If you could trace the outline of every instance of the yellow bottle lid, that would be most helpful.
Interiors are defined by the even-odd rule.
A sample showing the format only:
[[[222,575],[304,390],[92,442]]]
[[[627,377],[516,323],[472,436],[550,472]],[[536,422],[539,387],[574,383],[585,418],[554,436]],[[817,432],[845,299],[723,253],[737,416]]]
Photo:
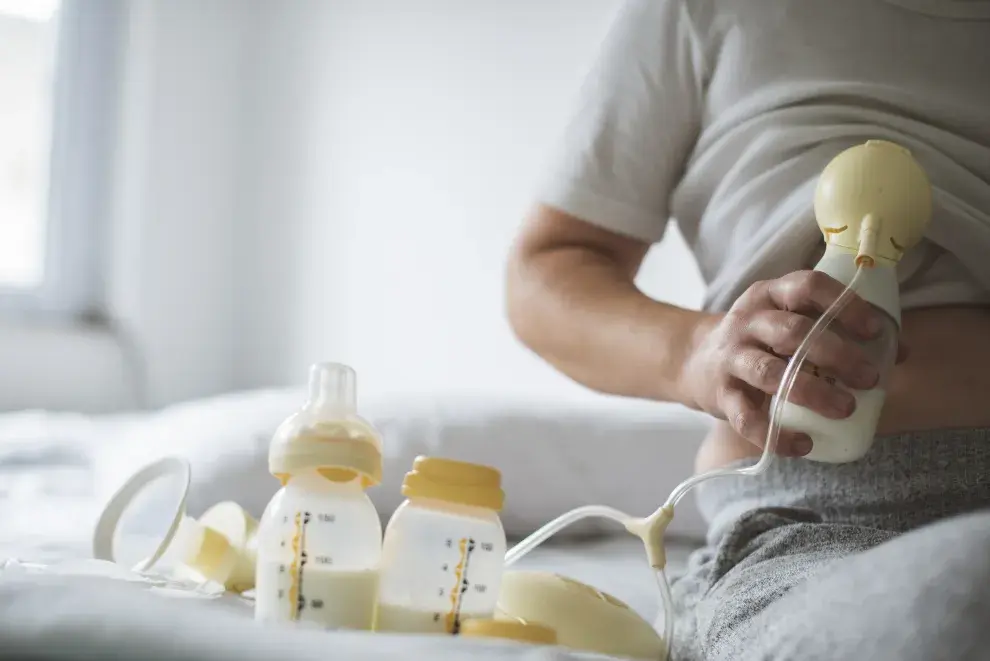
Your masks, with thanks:
[[[500,511],[504,502],[504,493],[501,487],[501,475],[498,470],[487,466],[448,459],[420,456],[414,462],[413,469],[406,474],[402,487],[402,494],[408,498],[424,498]]]
[[[535,623],[506,620],[486,619],[469,619],[461,622],[460,635],[468,637],[485,638],[498,638],[539,645],[557,645],[556,631],[549,627]]]

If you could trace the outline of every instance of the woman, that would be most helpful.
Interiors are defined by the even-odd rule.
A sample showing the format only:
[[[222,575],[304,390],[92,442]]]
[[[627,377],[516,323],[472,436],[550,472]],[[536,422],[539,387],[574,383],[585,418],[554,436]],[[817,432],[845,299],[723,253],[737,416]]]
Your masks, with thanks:
[[[707,546],[693,555],[688,573],[673,585],[677,603],[676,658],[884,659],[983,658],[990,643],[990,288],[990,64],[990,2],[980,0],[642,0],[626,2],[605,42],[532,215],[526,220],[509,262],[507,304],[511,324],[523,342],[569,377],[601,392],[684,404],[718,419],[696,458],[697,471],[755,462],[767,431],[767,396],[776,390],[788,356],[843,286],[810,270],[823,250],[811,203],[818,174],[838,152],[871,139],[890,140],[910,149],[934,185],[933,219],[925,240],[909,252],[898,267],[903,312],[900,361],[893,372],[873,449],[859,462],[835,466],[799,459],[811,449],[809,437],[784,433],[776,462],[765,476],[712,481],[697,490],[699,504],[710,525]],[[635,288],[634,277],[650,245],[660,240],[671,217],[686,235],[709,287],[702,311],[682,309],[649,299]],[[829,334],[812,357],[852,388],[870,388],[878,375],[854,344]],[[824,380],[803,375],[791,397],[827,417],[846,418],[855,407],[851,396]],[[871,336],[876,311],[857,298],[839,319],[851,335]]]

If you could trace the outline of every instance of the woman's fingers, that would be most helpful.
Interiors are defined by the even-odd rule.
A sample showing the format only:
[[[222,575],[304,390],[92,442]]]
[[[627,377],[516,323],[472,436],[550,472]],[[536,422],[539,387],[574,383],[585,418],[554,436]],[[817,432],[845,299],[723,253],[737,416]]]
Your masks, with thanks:
[[[865,352],[861,347],[827,328],[812,344],[806,361],[837,377],[852,389],[868,389],[874,387],[879,379],[879,373],[875,366],[869,361]],[[814,323],[811,319],[802,315],[781,310],[769,310],[752,315],[746,330],[752,339],[769,348],[775,355],[792,356],[811,330]]]
[[[843,419],[851,415],[855,407],[855,399],[849,392],[809,373],[802,371],[795,379],[788,401],[812,410],[826,417],[834,419]],[[755,347],[744,347],[734,353],[729,362],[729,372],[733,377],[764,393],[775,394],[781,382],[787,363],[784,359]]]
[[[798,271],[765,283],[765,293],[772,307],[788,311],[809,313],[814,312],[821,314],[841,295],[845,288],[843,284],[823,273],[815,271]],[[838,316],[839,323],[850,332],[865,339],[875,337],[882,329],[882,314],[857,295],[854,295]]]
[[[749,388],[741,383],[722,389],[719,396],[720,406],[727,421],[739,435],[758,447],[763,447],[766,441],[769,424],[767,397],[763,394]],[[776,453],[785,456],[804,456],[812,450],[812,441],[807,435],[781,429],[777,441]]]

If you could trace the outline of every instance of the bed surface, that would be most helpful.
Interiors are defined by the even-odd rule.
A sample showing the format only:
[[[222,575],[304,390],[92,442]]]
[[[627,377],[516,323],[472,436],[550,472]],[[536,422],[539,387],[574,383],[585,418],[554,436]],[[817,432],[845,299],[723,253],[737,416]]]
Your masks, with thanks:
[[[92,417],[34,412],[0,415],[0,565],[8,557],[47,565],[91,556],[91,535],[102,506],[132,471],[165,454],[186,456],[193,464],[194,484],[190,499],[191,515],[220,500],[235,499],[257,515],[278,486],[266,473],[265,450],[275,425],[298,404],[298,394],[265,393],[186,406],[155,414]],[[565,409],[483,408],[402,402],[368,407],[386,439],[386,474],[392,482],[379,487],[376,505],[385,520],[398,503],[398,481],[417,454],[435,454],[499,465],[503,470],[508,506],[502,517],[511,536],[516,538],[570,507],[599,501],[633,512],[651,512],[678,476],[686,474],[695,445],[704,429],[696,420],[654,411],[569,412]],[[26,574],[13,562],[0,572],[0,655],[48,659],[111,658],[203,659],[213,661],[284,658],[289,649],[296,659],[391,659],[426,658],[449,661],[471,658],[562,659],[583,657],[557,648],[520,648],[510,644],[437,638],[272,630],[253,623],[251,604],[231,596],[213,600],[167,598],[123,582],[89,578]],[[625,536],[563,537],[532,552],[517,567],[553,571],[587,583],[618,598],[652,622],[658,611],[658,591],[638,540]],[[676,576],[699,537],[689,511],[668,546],[669,571]],[[672,461],[663,442],[681,451]]]
[[[218,600],[178,599],[163,597],[116,582],[75,577],[25,576],[16,572],[0,571],[0,657],[24,655],[30,649],[31,657],[55,661],[83,658],[152,658],[173,661],[192,659],[203,661],[267,661],[273,658],[291,658],[295,661],[341,659],[345,661],[423,659],[438,661],[466,661],[470,659],[564,659],[605,658],[556,648],[527,647],[506,643],[425,636],[400,636],[360,633],[289,631],[261,626],[253,621],[250,603],[228,596]],[[584,581],[621,599],[652,623],[658,612],[658,592],[637,540],[617,537],[543,546],[522,560],[517,567],[553,571]],[[689,552],[689,545],[675,543],[668,547],[670,569],[676,574]]]

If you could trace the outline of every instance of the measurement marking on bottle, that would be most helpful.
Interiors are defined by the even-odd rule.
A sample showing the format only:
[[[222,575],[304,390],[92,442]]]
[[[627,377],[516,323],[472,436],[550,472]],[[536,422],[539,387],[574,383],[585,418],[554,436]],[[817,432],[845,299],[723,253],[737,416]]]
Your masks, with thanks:
[[[468,577],[468,572],[470,564],[470,558],[475,549],[476,544],[474,538],[461,538],[458,543],[458,547],[460,554],[459,560],[454,571],[454,582],[450,590],[451,608],[446,617],[446,632],[454,634],[459,633],[460,623],[460,614],[463,596],[468,591],[470,584]],[[451,546],[452,540],[447,539],[447,547]],[[443,591],[441,587],[441,596]]]
[[[299,558],[301,531],[301,515],[297,512],[294,518],[294,529],[291,541],[293,556],[289,569],[290,575],[289,603],[290,611],[290,619],[295,621],[297,614],[297,610],[296,606],[298,598],[299,590],[298,562]]]
[[[295,528],[292,540],[293,561],[290,567],[290,575],[291,579],[289,596],[290,620],[298,620],[307,603],[303,593],[303,570],[307,562],[307,555],[305,548],[306,528],[310,521],[311,516],[309,512],[296,512],[294,519]]]

